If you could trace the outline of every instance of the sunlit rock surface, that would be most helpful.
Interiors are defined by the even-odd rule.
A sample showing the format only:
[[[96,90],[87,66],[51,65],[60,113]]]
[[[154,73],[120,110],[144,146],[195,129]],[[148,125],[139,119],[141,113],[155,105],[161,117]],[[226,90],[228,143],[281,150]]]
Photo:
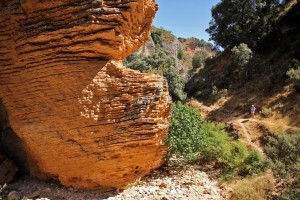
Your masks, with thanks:
[[[63,185],[86,189],[121,187],[148,173],[153,169],[159,167],[166,152],[164,143],[168,129],[170,114],[170,101],[166,82],[162,77],[151,74],[143,74],[123,67],[122,60],[147,41],[152,21],[157,8],[155,0],[118,0],[112,1],[100,0],[0,0],[0,74],[1,148],[12,157],[26,170],[32,175],[44,179],[58,179]]]

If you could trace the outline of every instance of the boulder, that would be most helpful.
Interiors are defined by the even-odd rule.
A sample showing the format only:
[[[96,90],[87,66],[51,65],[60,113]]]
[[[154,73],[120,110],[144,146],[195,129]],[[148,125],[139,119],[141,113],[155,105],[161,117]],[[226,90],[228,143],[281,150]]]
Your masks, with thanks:
[[[104,0],[1,0],[0,5],[0,94],[1,149],[4,148],[22,169],[41,179],[56,179],[66,186],[71,186],[82,189],[95,189],[120,188],[160,166],[166,153],[165,141],[170,119],[170,100],[166,81],[158,75],[141,73],[124,67],[121,61],[148,40],[150,27],[157,8],[155,0],[118,0],[114,1]]]

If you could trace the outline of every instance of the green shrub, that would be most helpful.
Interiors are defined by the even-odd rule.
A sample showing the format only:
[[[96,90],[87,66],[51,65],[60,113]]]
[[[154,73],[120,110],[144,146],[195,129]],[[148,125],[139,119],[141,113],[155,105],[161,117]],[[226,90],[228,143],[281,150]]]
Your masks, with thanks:
[[[237,46],[233,47],[231,51],[233,54],[232,60],[234,64],[238,65],[239,66],[244,66],[249,63],[249,62],[252,58],[253,57],[253,53],[251,49],[249,48],[247,44],[242,43]]]
[[[300,80],[300,67],[299,67],[295,69],[293,68],[289,69],[287,72],[288,73],[286,73],[290,80],[292,80],[296,81]]]
[[[272,114],[272,109],[270,108],[263,107],[260,112],[260,114],[264,117],[270,117]]]
[[[262,170],[263,164],[263,159],[261,155],[255,150],[251,150],[247,148],[244,144],[238,141],[233,141],[231,142],[227,141],[227,145],[225,145],[223,156],[218,159],[221,164],[222,162],[225,166],[224,167],[225,171],[223,174],[224,178],[239,176],[245,176],[250,175],[257,174]]]
[[[265,150],[268,157],[268,166],[272,168],[275,173],[278,180],[283,183],[282,187],[283,187],[281,192],[278,193],[281,194],[274,199],[300,199],[300,139],[300,135],[296,133],[294,134],[281,134],[277,136],[271,136],[267,137]]]
[[[234,141],[230,138],[225,130],[224,124],[216,123],[204,123],[203,126],[204,131],[206,134],[204,140],[205,145],[201,152],[202,159],[211,161],[215,160],[216,161],[223,166],[224,171],[222,176],[226,177],[245,176],[259,173],[263,167],[263,157],[256,150],[252,150],[246,147],[246,145],[238,141]]]
[[[151,29],[151,36],[156,46],[162,47],[162,42],[170,42],[175,40],[176,38],[177,37],[173,35],[172,32],[167,30],[162,27],[158,28],[153,26]]]
[[[182,49],[179,49],[178,54],[177,52],[177,57],[180,61],[181,60],[184,58],[184,53]]]
[[[175,154],[184,156],[188,160],[196,160],[197,156],[201,149],[203,149],[203,145],[204,132],[201,127],[204,121],[197,110],[191,107],[186,106],[179,102],[173,103],[172,108],[172,118],[171,123],[169,128],[168,141],[167,141],[170,147],[169,155]]]
[[[168,136],[168,143],[170,147],[169,156],[173,154],[184,156],[189,161],[193,161],[199,159],[210,162],[213,161],[218,162],[224,171],[224,177],[246,176],[248,175],[255,174],[261,171],[263,164],[263,159],[260,154],[256,151],[248,149],[244,144],[238,141],[233,141],[228,135],[225,130],[225,125],[221,123],[215,123],[205,122],[196,109],[189,107],[178,102],[173,104],[172,109],[172,118]]]
[[[279,176],[279,177],[284,178],[294,177],[295,175],[300,174],[300,135],[298,134],[281,134],[277,137],[273,136],[274,137],[268,137],[267,139],[267,143],[265,149],[267,154],[269,158],[269,162],[270,166],[274,169]]]
[[[205,138],[205,145],[203,149],[201,151],[201,158],[208,161],[218,160],[219,162],[221,157],[223,157],[224,149],[226,149],[227,142],[229,141],[229,137],[227,133],[225,131],[225,125],[221,123],[212,123],[208,122],[202,126],[206,134],[204,140]]]
[[[294,87],[297,91],[300,91],[300,61],[299,61],[296,59],[292,59],[289,63],[289,69],[286,73],[286,74],[288,77],[290,82],[292,82]]]

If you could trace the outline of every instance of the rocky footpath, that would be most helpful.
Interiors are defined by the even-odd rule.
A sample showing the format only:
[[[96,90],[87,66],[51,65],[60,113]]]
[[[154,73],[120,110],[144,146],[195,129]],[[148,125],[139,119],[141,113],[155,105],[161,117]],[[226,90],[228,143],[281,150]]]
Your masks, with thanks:
[[[49,182],[47,183],[34,179],[28,177],[21,180],[4,188],[1,194],[3,198],[10,196],[9,200],[12,200],[16,198],[30,199],[32,197],[42,200],[52,199],[53,200],[59,199],[80,200],[78,199],[87,200],[97,199],[116,200],[123,200],[127,199],[138,200],[144,199],[145,200],[159,199],[164,200],[184,199],[195,200],[224,200],[230,198],[231,192],[228,188],[220,187],[218,186],[216,181],[212,179],[204,172],[199,169],[199,167],[193,166],[185,166],[183,167],[173,167],[162,170],[155,170],[149,175],[141,179],[130,185],[127,189],[114,191],[99,192],[95,191],[87,192],[79,191],[71,187],[70,188],[66,188],[54,182]]]
[[[166,153],[165,141],[170,119],[170,100],[167,84],[161,76],[150,74],[144,74],[125,68],[122,63],[124,59],[148,40],[150,27],[157,8],[156,0],[72,0],[68,1],[54,0],[0,0],[0,125],[1,134],[0,146],[20,167],[21,171],[43,180],[56,179],[64,185],[84,189],[101,189],[120,188],[147,174],[162,164],[162,160]]]

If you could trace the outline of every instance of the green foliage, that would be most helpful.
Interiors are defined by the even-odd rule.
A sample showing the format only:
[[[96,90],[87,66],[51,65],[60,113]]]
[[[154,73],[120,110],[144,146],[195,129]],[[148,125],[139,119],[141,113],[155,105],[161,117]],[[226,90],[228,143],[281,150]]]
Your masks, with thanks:
[[[272,167],[281,178],[286,178],[293,177],[300,174],[300,135],[295,133],[296,134],[281,134],[277,137],[268,137],[267,142],[265,149],[268,156],[270,158],[269,161],[270,166]]]
[[[191,37],[193,38],[184,39],[186,40],[181,39],[182,42],[186,42],[187,40],[187,44],[193,49],[200,48],[208,50],[211,50],[213,48],[213,44],[209,42],[207,42],[202,39],[200,40],[197,38]]]
[[[232,55],[232,71],[235,75],[240,81],[248,81],[251,74],[250,73],[253,67],[251,62],[253,57],[253,53],[251,49],[249,48],[247,44],[242,43],[237,46],[236,46],[231,49]]]
[[[220,158],[224,157],[223,156],[224,150],[227,144],[226,144],[229,139],[229,138],[225,130],[224,124],[220,123],[206,123],[203,127],[205,133],[207,134],[205,138],[205,146],[206,147],[201,150],[202,155],[202,159],[210,161],[216,160],[220,161]]]
[[[288,75],[289,81],[293,83],[295,89],[299,91],[300,91],[300,61],[299,61],[296,59],[292,59],[289,64],[289,69],[286,73],[287,77]]]
[[[249,63],[249,62],[252,58],[253,57],[253,53],[251,49],[249,48],[247,44],[242,43],[238,45],[231,49],[231,51],[233,54],[233,55],[232,59],[233,63],[239,66],[244,66]]]
[[[272,109],[270,108],[263,107],[260,112],[260,114],[264,117],[270,117],[272,114]]]
[[[141,55],[131,62],[126,65],[129,68],[133,69],[138,70],[141,72],[146,72],[158,74],[164,76],[167,80],[169,88],[169,91],[173,99],[174,100],[178,100],[182,101],[186,98],[186,94],[184,92],[185,82],[175,66],[175,62],[173,58],[167,55],[164,51],[159,48],[157,48],[153,54],[149,56],[145,56]]]
[[[287,73],[286,73],[290,80],[300,80],[300,67],[296,69],[293,68],[288,70]]]
[[[181,60],[184,58],[184,53],[182,49],[179,49],[177,56],[178,59]]]
[[[165,41],[169,41],[167,42],[174,41],[176,37],[172,34],[172,32],[165,29],[161,27],[162,28],[158,28],[153,26],[151,29],[151,36],[156,46],[162,47],[162,42]]]
[[[268,165],[274,170],[276,174],[278,179],[283,183],[285,187],[283,190],[284,192],[276,199],[299,199],[300,195],[300,144],[300,135],[296,133],[294,134],[281,134],[277,136],[271,136],[267,137],[265,150],[268,157]]]
[[[158,46],[162,46],[161,35],[162,34],[158,31],[151,31],[151,36],[153,40],[155,45]]]
[[[245,43],[253,47],[254,47],[270,32],[272,23],[271,18],[272,14],[276,9],[279,2],[275,0],[266,1],[266,0],[223,0],[211,9],[213,19],[210,22],[209,27],[206,31],[210,34],[212,41],[213,39],[216,43],[224,48],[231,47],[241,43]]]
[[[170,147],[169,153],[172,154],[182,155],[189,160],[194,160],[197,158],[197,154],[203,149],[203,145],[204,132],[201,127],[204,121],[197,110],[193,108],[186,106],[179,102],[173,103],[172,108],[172,118],[171,123],[169,128],[168,141],[167,141]]]
[[[225,127],[224,124],[218,123],[209,123],[204,121],[196,109],[184,105],[179,102],[173,104],[172,111],[172,118],[168,136],[168,143],[170,146],[170,155],[174,154],[183,156],[190,161],[200,159],[208,161],[217,161],[222,167],[226,176],[244,176],[258,173],[262,168],[262,164],[263,160],[259,153],[256,151],[248,149],[244,144],[238,141],[233,141],[225,131]]]
[[[286,74],[290,80],[295,81],[296,81],[300,80],[300,61],[299,61],[296,59],[292,59],[289,63],[289,69],[286,73]]]
[[[129,61],[124,62],[124,65],[128,67],[129,68],[140,71],[141,72],[145,72],[151,69],[151,65],[146,62],[145,58],[146,57],[141,54],[142,55],[140,55],[132,62],[127,62]]]
[[[194,69],[201,67],[205,63],[206,59],[210,57],[210,55],[207,51],[203,50],[202,50],[200,51],[199,51],[193,56],[192,61],[192,65]]]
[[[244,176],[249,175],[256,174],[260,172],[263,166],[263,159],[261,155],[257,151],[248,149],[244,144],[238,141],[233,141],[228,137],[228,133],[225,132],[223,124],[209,123],[205,123],[204,129],[207,134],[205,138],[205,148],[201,152],[202,158],[206,160],[215,160],[219,162],[224,168],[224,177]]]

